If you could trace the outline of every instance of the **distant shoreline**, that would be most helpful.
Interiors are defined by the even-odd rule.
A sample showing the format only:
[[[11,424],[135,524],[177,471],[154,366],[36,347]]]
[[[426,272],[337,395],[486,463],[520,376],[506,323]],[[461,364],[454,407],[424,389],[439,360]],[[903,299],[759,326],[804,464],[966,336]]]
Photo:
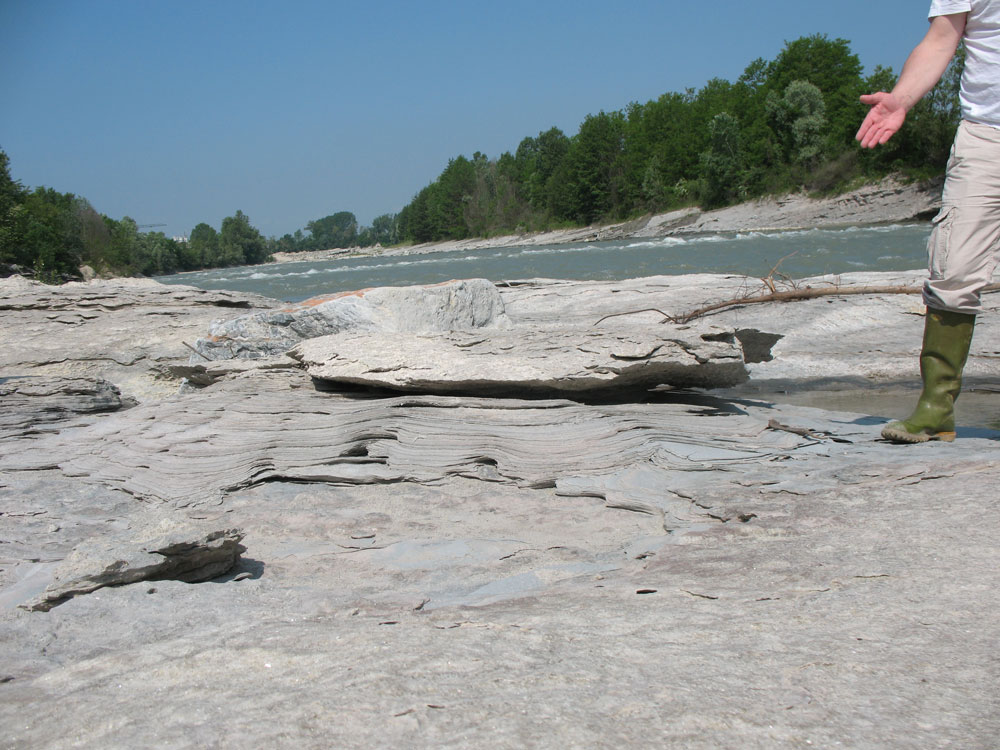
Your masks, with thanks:
[[[846,193],[826,198],[812,198],[803,192],[760,199],[710,211],[692,207],[659,214],[651,214],[631,221],[535,233],[435,242],[387,248],[365,248],[359,247],[289,253],[285,252],[274,253],[274,263],[327,260],[350,257],[391,256],[497,248],[528,245],[551,245],[631,238],[650,238],[699,234],[735,232],[788,231],[826,227],[865,226],[930,219],[940,207],[941,179],[918,183],[905,183],[893,176]]]

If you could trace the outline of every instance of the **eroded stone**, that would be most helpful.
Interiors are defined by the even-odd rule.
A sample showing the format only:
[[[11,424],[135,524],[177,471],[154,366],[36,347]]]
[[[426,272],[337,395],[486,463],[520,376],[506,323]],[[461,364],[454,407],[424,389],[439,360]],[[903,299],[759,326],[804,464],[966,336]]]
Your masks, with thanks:
[[[71,598],[92,592],[104,587],[125,585],[143,581],[176,580],[188,583],[195,583],[216,578],[231,570],[246,549],[241,543],[243,532],[239,529],[222,529],[191,537],[178,529],[161,538],[141,544],[118,541],[118,546],[110,546],[104,539],[80,546],[56,572],[54,581],[40,597],[20,606],[31,611],[47,611]]]

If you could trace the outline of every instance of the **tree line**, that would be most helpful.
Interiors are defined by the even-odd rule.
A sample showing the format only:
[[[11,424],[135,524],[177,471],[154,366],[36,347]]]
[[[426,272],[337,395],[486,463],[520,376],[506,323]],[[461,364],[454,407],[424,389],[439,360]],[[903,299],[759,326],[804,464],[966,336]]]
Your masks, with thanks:
[[[398,244],[400,240],[396,215],[391,213],[384,214],[374,218],[370,227],[360,226],[354,214],[348,211],[343,211],[308,222],[305,228],[305,233],[301,229],[271,241],[274,252],[293,252],[358,247],[385,246]]]
[[[666,94],[645,104],[631,103],[624,110],[587,116],[576,134],[569,137],[556,127],[522,140],[516,150],[492,159],[480,153],[452,158],[437,179],[419,192],[397,217],[401,241],[425,242],[611,221],[696,204],[709,209],[765,195],[803,188],[818,193],[840,192],[859,182],[897,172],[919,179],[943,171],[959,116],[958,92],[965,51],[960,51],[938,86],[910,112],[905,128],[885,148],[861,153],[853,137],[866,111],[857,98],[870,91],[891,90],[896,78],[891,68],[878,67],[866,78],[859,60],[845,40],[815,34],[787,43],[774,60],[755,59],[735,82],[716,78],[697,90]]]
[[[117,220],[97,212],[86,198],[44,187],[29,190],[11,176],[9,156],[0,149],[0,276],[16,271],[51,283],[79,278],[82,265],[90,266],[96,272],[115,276],[162,275],[176,272],[261,263],[271,259],[274,252],[395,244],[399,242],[395,215],[389,214],[376,218],[371,227],[360,227],[353,213],[341,212],[307,223],[306,234],[300,230],[279,239],[264,237],[241,210],[222,220],[219,230],[204,222],[194,227],[186,240],[167,237],[163,232],[146,231],[128,216]]]
[[[259,263],[267,260],[271,252],[268,242],[241,211],[223,220],[219,231],[203,223],[194,228],[188,241],[178,241],[160,232],[142,232],[136,222],[127,216],[117,220],[97,212],[85,198],[45,187],[28,190],[10,176],[8,155],[0,149],[0,274],[19,272],[50,283],[79,278],[81,266],[88,265],[98,272],[116,275],[156,275],[215,267]]]
[[[878,67],[865,78],[860,62],[846,41],[815,34],[787,43],[774,60],[755,59],[734,83],[717,77],[697,90],[667,93],[644,104],[632,102],[624,110],[587,115],[576,134],[569,137],[556,127],[522,140],[516,150],[492,159],[479,152],[455,158],[397,214],[385,213],[365,227],[347,210],[308,222],[305,228],[278,238],[264,238],[241,211],[223,220],[218,231],[207,223],[197,224],[186,241],[177,241],[159,232],[145,232],[129,217],[116,220],[98,213],[85,198],[47,188],[26,189],[10,175],[8,156],[0,149],[0,274],[5,267],[51,281],[78,276],[81,264],[115,275],[149,275],[264,262],[274,253],[433,241],[534,231],[614,220],[696,204],[709,208],[800,188],[816,192],[840,192],[861,181],[899,172],[917,179],[943,171],[959,116],[958,92],[965,51],[961,50],[936,88],[910,111],[905,127],[882,149],[861,151],[853,136],[866,110],[857,100],[861,93],[891,89],[896,79],[891,68]]]

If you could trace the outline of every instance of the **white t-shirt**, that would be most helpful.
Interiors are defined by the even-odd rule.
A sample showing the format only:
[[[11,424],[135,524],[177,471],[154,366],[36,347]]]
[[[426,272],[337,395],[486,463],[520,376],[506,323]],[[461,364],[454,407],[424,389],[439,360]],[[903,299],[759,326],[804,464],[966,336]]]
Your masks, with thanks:
[[[963,119],[1000,128],[1000,0],[932,0],[929,17],[962,13],[968,13],[964,37],[967,53],[966,63],[961,83],[961,110]]]

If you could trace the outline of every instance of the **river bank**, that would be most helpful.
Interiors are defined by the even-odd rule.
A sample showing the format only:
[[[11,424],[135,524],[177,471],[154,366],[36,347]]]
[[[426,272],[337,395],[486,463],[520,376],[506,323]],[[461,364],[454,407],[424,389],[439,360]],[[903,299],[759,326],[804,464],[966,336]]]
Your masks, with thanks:
[[[940,207],[941,180],[907,184],[893,176],[837,196],[816,199],[802,192],[779,197],[769,197],[707,212],[695,207],[642,217],[632,221],[536,233],[437,242],[386,248],[353,248],[274,254],[274,262],[312,261],[355,256],[383,255],[388,256],[510,247],[525,245],[551,245],[631,238],[650,238],[699,234],[784,231],[823,227],[864,226],[929,219]]]

